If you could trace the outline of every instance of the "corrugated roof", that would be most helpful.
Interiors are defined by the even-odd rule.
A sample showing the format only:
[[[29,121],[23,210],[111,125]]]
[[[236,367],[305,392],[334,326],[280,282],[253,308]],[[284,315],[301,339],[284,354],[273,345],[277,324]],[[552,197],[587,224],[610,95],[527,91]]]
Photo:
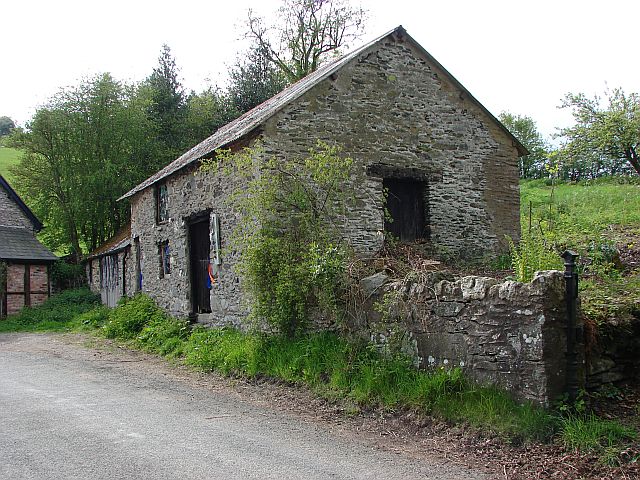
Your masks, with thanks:
[[[130,245],[131,229],[131,225],[129,223],[115,235],[101,245],[92,252],[90,254],[87,258],[87,260],[111,254],[122,250]]]
[[[450,79],[457,86],[493,120],[497,123],[506,134],[511,137],[520,154],[524,155],[528,153],[525,147],[478,101],[438,62],[417,42],[407,34],[402,25],[365,44],[352,52],[334,61],[323,66],[246,113],[219,129],[212,135],[191,149],[171,163],[122,196],[117,200],[122,200],[135,194],[212,153],[217,149],[222,148],[238,140],[258,127],[288,104],[302,95],[368,49],[390,35],[395,33],[404,39],[413,43],[428,59],[436,64]]]
[[[51,262],[59,259],[39,242],[31,230],[18,227],[0,226],[0,259],[5,260],[27,261],[32,260]]]

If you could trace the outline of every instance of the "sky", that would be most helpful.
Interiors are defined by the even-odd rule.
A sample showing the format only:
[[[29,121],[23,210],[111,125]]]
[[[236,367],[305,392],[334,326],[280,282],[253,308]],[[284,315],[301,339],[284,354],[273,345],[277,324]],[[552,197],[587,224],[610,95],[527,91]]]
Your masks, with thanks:
[[[582,92],[591,96],[619,86],[628,92],[640,92],[640,71],[636,25],[640,12],[640,2],[625,0],[539,0],[535,1],[469,0],[362,0],[360,4],[368,10],[368,23],[361,44],[401,25],[481,102],[496,116],[503,111],[533,117],[544,136],[551,136],[557,128],[571,125],[570,111],[557,108],[565,94]],[[61,88],[77,84],[84,77],[108,71],[119,80],[140,81],[150,74],[156,64],[163,43],[169,45],[179,67],[183,85],[189,90],[201,91],[210,85],[225,86],[225,72],[246,45],[242,38],[243,24],[249,8],[268,16],[280,4],[279,0],[172,1],[158,0],[29,0],[5,1],[0,4],[0,22],[3,45],[0,49],[0,116],[7,115],[23,126],[38,108]]]

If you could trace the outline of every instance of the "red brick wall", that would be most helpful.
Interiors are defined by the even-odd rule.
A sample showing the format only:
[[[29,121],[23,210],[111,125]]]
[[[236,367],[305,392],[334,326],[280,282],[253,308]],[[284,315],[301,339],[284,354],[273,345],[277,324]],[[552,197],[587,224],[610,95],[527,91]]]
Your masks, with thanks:
[[[19,312],[23,308],[24,304],[24,295],[7,295],[7,313],[8,315]]]
[[[25,265],[19,264],[8,264],[7,269],[7,293],[16,292],[24,292],[24,277]]]
[[[11,314],[16,313],[27,304],[25,296],[25,269],[27,266],[23,264],[8,264],[7,269],[7,314]],[[48,297],[49,290],[47,269],[47,265],[29,265],[29,280],[28,291],[33,292],[29,296],[29,302],[31,306],[42,304]]]
[[[39,305],[43,303],[47,300],[48,296],[47,294],[34,294],[32,293],[30,299],[31,297],[31,306],[35,306]]]
[[[47,267],[44,265],[30,265],[30,292],[45,293],[45,295],[48,291],[48,284]]]

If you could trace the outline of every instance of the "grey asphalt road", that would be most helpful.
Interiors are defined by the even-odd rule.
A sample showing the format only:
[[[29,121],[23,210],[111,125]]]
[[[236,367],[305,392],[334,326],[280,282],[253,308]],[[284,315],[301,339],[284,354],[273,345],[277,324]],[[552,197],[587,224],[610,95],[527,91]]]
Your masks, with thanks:
[[[147,360],[104,354],[81,345],[61,341],[54,335],[0,334],[0,479],[371,479],[479,479],[484,477],[463,467],[436,461],[418,460],[378,449],[357,438],[338,434],[322,426],[273,409],[250,403],[221,389],[217,391],[166,373],[166,369],[146,365]]]

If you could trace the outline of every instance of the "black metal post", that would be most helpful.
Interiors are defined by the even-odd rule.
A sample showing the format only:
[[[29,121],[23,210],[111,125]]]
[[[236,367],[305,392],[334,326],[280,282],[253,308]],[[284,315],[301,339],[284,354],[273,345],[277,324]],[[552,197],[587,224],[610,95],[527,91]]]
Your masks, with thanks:
[[[564,264],[565,268],[564,277],[566,284],[567,332],[566,330],[567,344],[566,387],[569,402],[573,404],[577,398],[580,385],[578,381],[578,363],[577,340],[577,319],[578,275],[575,271],[577,253],[567,250],[561,255],[564,260]]]

